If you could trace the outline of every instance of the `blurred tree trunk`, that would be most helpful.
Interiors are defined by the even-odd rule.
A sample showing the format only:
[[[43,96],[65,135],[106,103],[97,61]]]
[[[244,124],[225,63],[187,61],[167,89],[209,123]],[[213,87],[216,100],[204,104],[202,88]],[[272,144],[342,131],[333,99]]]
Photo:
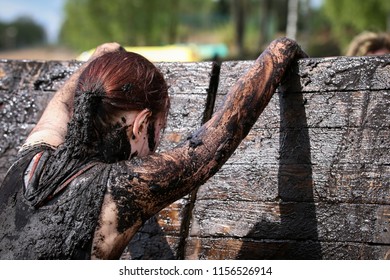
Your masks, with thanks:
[[[308,45],[309,38],[310,20],[312,11],[310,5],[310,0],[301,0],[300,5],[300,7],[298,13],[298,22],[299,42],[300,44],[303,49],[306,49]]]
[[[260,36],[260,40],[259,44],[261,49],[265,47],[271,40],[271,26],[272,4],[272,0],[262,0],[260,3],[260,32],[261,32]]]
[[[287,19],[286,36],[291,39],[295,40],[297,35],[298,19],[298,12],[299,0],[288,0],[288,12]]]
[[[244,44],[245,20],[246,14],[246,0],[233,0],[232,5],[233,13],[235,21],[235,32],[236,44],[238,55],[241,59],[243,57],[245,53]]]
[[[171,1],[171,10],[172,10],[176,12],[172,13],[169,23],[168,32],[168,42],[171,43],[176,42],[177,38],[177,34],[179,23],[179,16],[180,10],[181,0],[173,0],[175,1]]]
[[[386,31],[389,32],[390,32],[390,12],[387,16]]]

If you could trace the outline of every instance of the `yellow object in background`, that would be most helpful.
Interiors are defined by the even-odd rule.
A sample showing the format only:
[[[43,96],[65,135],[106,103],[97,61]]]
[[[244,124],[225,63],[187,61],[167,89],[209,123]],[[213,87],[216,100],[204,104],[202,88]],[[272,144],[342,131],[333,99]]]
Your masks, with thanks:
[[[132,47],[125,47],[126,51],[133,52],[137,53],[143,56],[149,60],[153,62],[195,62],[200,60],[195,50],[190,46],[166,45],[168,46],[154,46]],[[95,49],[93,49],[82,53],[76,60],[86,61],[91,56]]]
[[[193,62],[209,60],[222,59],[228,56],[228,47],[224,44],[176,44],[178,45],[155,46],[125,47],[126,51],[138,53],[143,56],[149,60],[153,62]],[[91,56],[95,49],[91,49],[80,54],[77,58],[77,60],[84,61],[88,60],[90,56]]]

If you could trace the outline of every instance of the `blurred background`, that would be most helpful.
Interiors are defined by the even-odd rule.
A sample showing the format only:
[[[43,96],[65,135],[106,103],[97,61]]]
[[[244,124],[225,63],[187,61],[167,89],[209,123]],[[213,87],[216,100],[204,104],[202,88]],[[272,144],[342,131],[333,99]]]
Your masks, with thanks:
[[[53,60],[86,59],[94,47],[105,42],[116,41],[130,49],[141,53],[154,61],[188,61],[254,59],[275,38],[285,36],[296,39],[311,57],[320,57],[344,55],[346,47],[352,38],[363,31],[390,32],[390,0],[384,0],[185,0],[22,0],[0,0],[0,59],[24,59]]]

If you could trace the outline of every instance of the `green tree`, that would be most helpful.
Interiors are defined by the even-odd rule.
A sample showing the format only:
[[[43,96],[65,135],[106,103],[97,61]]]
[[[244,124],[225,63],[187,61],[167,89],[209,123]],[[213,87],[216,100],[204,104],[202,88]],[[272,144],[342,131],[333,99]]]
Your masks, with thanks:
[[[332,28],[332,34],[343,48],[349,43],[351,39],[359,33],[366,30],[377,31],[384,31],[389,28],[390,10],[390,1],[386,0],[366,0],[362,1],[350,0],[325,0],[324,7],[325,15],[329,18]]]
[[[125,45],[161,45],[175,42],[178,36],[179,28],[180,14],[187,13],[196,7],[199,9],[209,2],[201,0],[150,0],[146,1],[142,0],[114,0],[110,1],[102,0],[67,0],[65,7],[65,20],[61,30],[60,37],[62,42],[74,48],[81,50],[91,48],[106,41],[115,41]]]
[[[42,44],[46,42],[46,35],[45,31],[42,26],[41,26],[28,17],[21,17],[10,23],[0,23],[0,49],[4,49],[19,48],[37,45]]]

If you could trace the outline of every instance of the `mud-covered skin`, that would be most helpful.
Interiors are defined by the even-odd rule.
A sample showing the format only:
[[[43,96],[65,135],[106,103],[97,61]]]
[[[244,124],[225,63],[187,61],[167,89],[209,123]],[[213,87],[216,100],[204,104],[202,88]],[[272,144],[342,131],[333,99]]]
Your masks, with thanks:
[[[142,223],[162,209],[204,183],[219,170],[228,159],[254,124],[270,100],[292,61],[306,56],[295,42],[284,38],[275,41],[268,47],[244,76],[240,78],[230,91],[223,105],[208,122],[195,132],[188,139],[173,150],[157,155],[148,156],[136,161],[124,161],[113,165],[111,171],[108,183],[108,193],[115,205],[117,221],[115,221],[117,234],[120,238],[120,243],[125,246]],[[96,258],[118,258],[124,248],[123,246],[115,251],[105,254],[98,250],[93,253]],[[99,248],[99,241],[95,245]]]
[[[66,189],[43,206],[39,208],[32,207],[30,202],[25,199],[24,195],[23,174],[32,157],[42,149],[38,146],[32,148],[19,159],[9,171],[1,187],[0,210],[0,259],[90,259],[92,239],[97,223],[105,191],[110,165],[98,163],[87,171],[73,180]]]

